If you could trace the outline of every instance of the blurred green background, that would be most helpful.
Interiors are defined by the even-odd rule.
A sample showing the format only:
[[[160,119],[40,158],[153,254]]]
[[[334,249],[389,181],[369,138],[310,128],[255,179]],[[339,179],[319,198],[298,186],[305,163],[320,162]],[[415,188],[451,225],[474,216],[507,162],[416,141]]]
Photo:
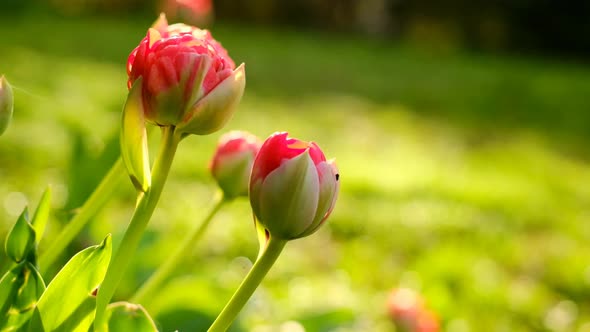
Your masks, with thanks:
[[[117,294],[117,299],[127,299],[206,213],[216,188],[206,168],[220,134],[231,129],[246,129],[264,138],[275,131],[287,131],[294,137],[317,142],[328,156],[338,159],[343,190],[328,224],[313,236],[290,243],[235,325],[235,331],[396,331],[387,315],[386,298],[391,289],[404,286],[418,290],[440,319],[442,331],[590,331],[590,154],[587,148],[590,137],[590,66],[584,61],[587,25],[574,26],[580,44],[546,40],[542,43],[524,33],[512,36],[511,31],[531,31],[509,25],[514,16],[498,14],[505,38],[460,34],[461,28],[441,20],[410,20],[420,9],[401,11],[406,19],[398,30],[393,15],[381,26],[349,25],[323,19],[319,7],[290,7],[275,1],[254,1],[250,12],[243,1],[233,11],[228,1],[218,1],[215,16],[185,18],[208,24],[236,62],[246,62],[247,90],[236,115],[222,132],[202,137],[191,137],[182,142],[161,200],[135,259]],[[94,188],[117,157],[120,110],[126,98],[126,59],[156,16],[157,4],[138,1],[79,1],[24,2],[4,0],[0,6],[0,70],[15,87],[15,114],[12,124],[0,140],[0,234],[2,238],[27,203],[34,207],[47,184],[54,188],[53,218],[40,250],[47,246]],[[205,238],[186,254],[186,263],[155,299],[144,303],[163,331],[204,331],[236,288],[256,256],[257,243],[248,200],[238,200],[216,217]],[[69,255],[100,240],[110,231],[119,242],[135,205],[132,184],[126,180],[113,195],[112,200],[69,249]],[[589,16],[582,10],[571,21]],[[1,258],[0,269],[4,271],[8,260]],[[155,149],[159,135],[153,135],[152,142]]]

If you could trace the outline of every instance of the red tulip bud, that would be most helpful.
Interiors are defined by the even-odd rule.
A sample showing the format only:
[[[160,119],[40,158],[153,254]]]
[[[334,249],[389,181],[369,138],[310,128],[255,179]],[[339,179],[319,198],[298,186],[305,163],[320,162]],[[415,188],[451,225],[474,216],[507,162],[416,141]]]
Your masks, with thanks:
[[[327,160],[317,144],[288,137],[288,133],[275,133],[264,142],[254,162],[249,188],[251,205],[255,215],[260,223],[267,229],[271,236],[287,240],[295,239],[309,235],[316,231],[328,217],[333,210],[339,189],[339,175],[335,163]]]
[[[213,158],[210,165],[210,169],[212,174],[219,186],[223,191],[226,198],[231,198],[248,195],[248,189],[249,179],[255,157],[259,150],[262,143],[257,137],[249,133],[242,131],[233,131],[226,134],[221,137]]]

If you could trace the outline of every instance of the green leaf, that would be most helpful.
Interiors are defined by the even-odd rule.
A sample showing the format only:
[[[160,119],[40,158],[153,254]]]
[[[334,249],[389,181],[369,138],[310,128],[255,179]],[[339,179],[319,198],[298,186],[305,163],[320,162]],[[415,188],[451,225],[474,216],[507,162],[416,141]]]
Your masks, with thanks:
[[[3,75],[0,78],[0,136],[4,133],[12,119],[14,104],[14,100],[12,88],[8,82]]]
[[[29,261],[18,265],[5,274],[0,283],[0,306],[1,308],[0,331],[19,331],[23,326],[32,316],[38,301],[45,289],[45,284],[39,272]]]
[[[301,323],[307,331],[332,331],[344,328],[345,330],[354,326],[356,315],[354,311],[347,309],[336,309],[324,312],[315,312],[299,317],[295,317],[295,320]]]
[[[102,282],[104,278],[111,258],[112,246],[111,236],[109,234],[101,244],[87,248],[76,254],[62,269],[50,283],[40,299],[29,331],[42,331],[87,332],[93,321],[96,301],[93,293]]]
[[[43,235],[49,217],[51,197],[51,190],[48,186],[43,194],[35,212],[31,222],[35,232],[37,245],[39,243]]]
[[[121,136],[120,138],[122,158],[134,185],[140,191],[146,192],[151,184],[151,179],[149,163],[149,155],[142,97],[142,78],[140,77],[134,84],[130,91],[125,105],[123,110]]]
[[[25,208],[15,224],[8,234],[5,245],[5,249],[6,253],[13,261],[18,263],[24,260],[34,247],[35,243],[35,232],[32,226],[29,222],[28,212],[27,208]]]
[[[108,332],[126,332],[130,331],[139,332],[156,332],[158,331],[155,324],[150,316],[144,308],[140,305],[124,302],[118,302],[109,305],[107,309],[108,325]]]
[[[5,273],[0,282],[0,317],[4,317],[6,313],[9,309],[14,299],[15,294],[20,286],[19,285],[19,277],[23,268],[24,268],[24,264],[20,264],[15,266]]]

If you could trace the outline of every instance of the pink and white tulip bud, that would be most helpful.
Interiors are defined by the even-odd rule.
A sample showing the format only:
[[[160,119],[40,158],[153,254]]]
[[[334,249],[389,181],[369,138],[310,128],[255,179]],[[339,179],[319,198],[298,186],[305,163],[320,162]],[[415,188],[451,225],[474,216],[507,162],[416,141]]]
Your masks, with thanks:
[[[317,144],[288,137],[288,133],[275,133],[264,142],[254,162],[251,176],[249,189],[251,205],[254,213],[260,224],[274,237],[285,240],[290,240],[303,237],[314,233],[325,221],[333,210],[339,191],[339,175],[336,165],[332,160],[328,161]]]
[[[225,49],[211,35],[209,31],[183,24],[168,25],[163,14],[149,30],[147,35],[129,56],[127,66],[129,90],[136,84],[141,84],[141,96],[143,111],[147,121],[160,126],[176,126],[180,133],[203,135],[217,131],[229,120],[242,96],[245,85],[245,73],[243,64],[237,68]]]
[[[10,85],[3,75],[0,78],[0,135],[2,135],[7,128],[12,118],[13,110],[13,94],[12,89]]]
[[[232,131],[222,136],[220,140],[210,165],[212,175],[224,193],[225,198],[231,199],[240,196],[248,196],[248,191],[249,179],[254,159],[262,144],[261,140],[254,135],[243,131]]]

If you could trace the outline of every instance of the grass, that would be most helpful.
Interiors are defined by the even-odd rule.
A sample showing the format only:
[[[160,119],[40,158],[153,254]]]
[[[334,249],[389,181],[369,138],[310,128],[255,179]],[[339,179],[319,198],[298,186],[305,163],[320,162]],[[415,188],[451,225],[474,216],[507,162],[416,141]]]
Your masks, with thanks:
[[[213,31],[237,61],[247,62],[248,88],[240,109],[226,129],[245,129],[264,137],[277,130],[287,130],[295,137],[317,141],[329,157],[336,157],[342,176],[342,194],[327,226],[310,238],[292,242],[240,318],[244,330],[266,331],[296,320],[309,331],[393,331],[384,306],[386,295],[393,287],[406,286],[418,289],[442,320],[445,331],[590,331],[590,266],[586,257],[590,249],[590,168],[586,146],[590,119],[586,98],[590,93],[590,68],[549,59],[514,58],[456,52],[444,53],[341,36],[218,24]],[[36,203],[45,185],[52,184],[56,193],[55,216],[44,241],[50,241],[115,158],[119,113],[126,95],[124,67],[127,54],[142,37],[149,21],[106,19],[63,19],[32,17],[1,20],[0,70],[16,86],[15,120],[0,141],[0,230],[6,231],[26,202]],[[145,304],[165,331],[203,329],[236,287],[256,254],[256,241],[247,201],[237,201],[217,217],[204,240],[187,257],[187,263],[157,298]],[[132,270],[124,280],[118,296],[124,300],[166,256],[184,233],[205,214],[215,188],[206,167],[220,133],[204,137],[190,137],[181,144],[169,181]],[[75,252],[113,232],[115,241],[120,240],[134,204],[131,185],[118,191],[107,209],[94,221],[71,250]]]

